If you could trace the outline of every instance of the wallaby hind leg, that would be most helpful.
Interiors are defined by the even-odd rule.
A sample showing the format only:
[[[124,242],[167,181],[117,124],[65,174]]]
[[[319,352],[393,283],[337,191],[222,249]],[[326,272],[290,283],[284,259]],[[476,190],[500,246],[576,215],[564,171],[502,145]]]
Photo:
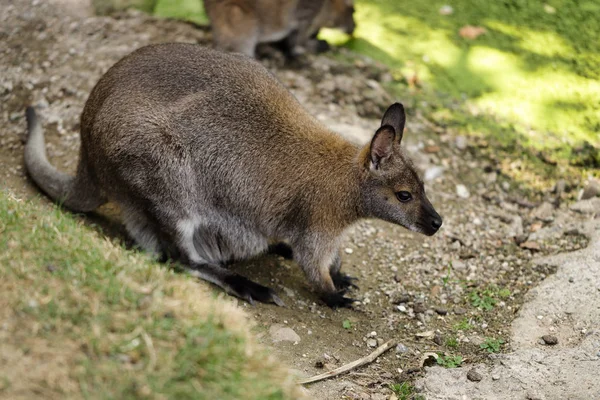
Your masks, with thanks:
[[[199,250],[202,250],[202,254],[211,254],[213,251],[212,247],[215,242],[214,238],[207,239],[205,243],[199,244],[198,241],[203,239],[198,237],[198,233],[203,231],[198,218],[189,218],[180,220],[177,224],[175,239],[180,252],[187,261],[189,265],[189,271],[192,275],[221,287],[228,293],[247,301],[252,305],[254,300],[266,303],[272,302],[280,306],[284,306],[283,302],[272,289],[256,283],[242,276],[219,265],[217,260],[208,260],[203,258]]]
[[[221,16],[227,18],[227,23],[212,24],[213,38],[216,48],[220,50],[241,53],[251,57],[255,57],[255,49],[258,42],[259,31],[258,22],[254,16],[250,15],[244,10],[237,6],[232,6],[223,11],[227,11],[227,16],[223,15]]]
[[[139,210],[134,207],[123,207],[122,213],[126,229],[130,236],[141,249],[147,252],[162,262],[166,262],[169,259],[177,259],[179,255],[177,249],[173,247],[160,231],[158,224],[142,211]]]

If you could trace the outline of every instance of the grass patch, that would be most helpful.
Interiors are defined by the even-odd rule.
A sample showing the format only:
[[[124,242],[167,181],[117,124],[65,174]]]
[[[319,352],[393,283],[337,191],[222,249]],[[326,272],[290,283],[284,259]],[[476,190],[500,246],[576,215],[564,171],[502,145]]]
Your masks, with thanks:
[[[421,395],[415,394],[415,389],[413,385],[408,382],[401,382],[403,383],[394,384],[390,385],[390,388],[394,393],[397,397],[398,400],[424,400],[424,397]]]
[[[446,347],[453,348],[458,348],[459,344],[457,338],[455,337],[450,337],[445,341]]]
[[[469,322],[469,319],[465,317],[456,324],[453,326],[453,330],[458,331],[467,331],[473,329],[473,325]]]
[[[483,0],[460,0],[451,2],[453,14],[441,16],[439,9],[444,3],[429,1],[416,3],[403,0],[356,0],[357,28],[354,37],[344,45],[385,63],[395,70],[394,76],[402,80],[418,75],[422,90],[413,91],[412,95],[428,102],[429,114],[441,124],[448,125],[475,136],[493,139],[498,145],[528,149],[533,157],[540,151],[550,152],[556,160],[578,158],[577,147],[594,144],[588,167],[599,168],[594,164],[600,140],[600,104],[594,95],[600,91],[600,74],[596,66],[600,64],[600,42],[592,39],[600,36],[600,22],[590,16],[592,11],[600,12],[600,5],[593,1],[558,0],[546,2],[555,8],[556,13],[547,13],[543,3],[512,0],[491,3]],[[487,32],[475,40],[464,39],[457,33],[465,25],[483,26]],[[406,93],[406,85],[398,83],[398,91]],[[321,36],[329,39],[328,31]],[[334,42],[338,36],[330,36]]]
[[[501,347],[504,343],[503,339],[486,338],[484,342],[485,343],[480,344],[480,348],[488,352],[489,353],[496,353],[500,351]]]
[[[248,332],[249,320],[231,301],[214,298],[207,286],[168,269],[139,252],[126,250],[119,244],[104,237],[71,214],[37,201],[21,201],[0,190],[0,316],[4,326],[0,334],[0,351],[5,362],[0,365],[0,376],[4,376],[4,383],[0,384],[0,398],[34,397],[55,398],[113,398],[278,399],[300,397],[288,373],[254,344]]]
[[[463,361],[462,357],[459,355],[448,355],[438,354],[438,358],[436,360],[437,364],[443,367],[448,368],[456,368],[461,366]]]

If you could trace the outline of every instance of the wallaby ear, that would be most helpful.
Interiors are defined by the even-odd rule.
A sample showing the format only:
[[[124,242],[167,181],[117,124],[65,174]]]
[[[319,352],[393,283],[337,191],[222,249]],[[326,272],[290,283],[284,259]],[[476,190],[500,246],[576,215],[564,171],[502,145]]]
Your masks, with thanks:
[[[394,128],[389,125],[384,125],[378,129],[372,139],[370,147],[370,155],[371,165],[374,169],[378,169],[382,163],[386,161],[392,155],[394,141],[396,136]]]
[[[406,117],[404,108],[401,103],[394,103],[388,108],[383,117],[381,126],[389,125],[394,128],[397,138],[399,143],[402,139],[403,133],[405,125]]]

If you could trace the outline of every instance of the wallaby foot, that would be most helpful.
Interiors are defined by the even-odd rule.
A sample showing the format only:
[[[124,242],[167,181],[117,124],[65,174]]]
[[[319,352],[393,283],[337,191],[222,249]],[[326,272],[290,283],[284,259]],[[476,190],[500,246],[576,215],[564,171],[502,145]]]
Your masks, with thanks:
[[[314,54],[318,54],[326,52],[330,50],[331,48],[327,41],[319,39],[313,38],[308,41],[305,45],[306,49],[310,52]]]
[[[336,288],[339,290],[345,290],[350,288],[350,287],[358,289],[358,286],[352,282],[359,279],[338,271],[337,274],[332,274],[332,279]]]
[[[329,272],[336,289],[341,290],[345,290],[351,287],[359,289],[357,288],[359,287],[352,282],[359,279],[348,275],[341,272],[341,257],[339,251],[335,257],[329,269]]]
[[[280,242],[269,245],[267,252],[268,254],[272,254],[280,256],[287,260],[293,260],[293,250],[290,245],[287,244],[283,242]]]
[[[229,294],[244,300],[253,305],[255,300],[265,303],[273,303],[279,306],[285,307],[284,302],[279,298],[273,290],[269,288],[256,283],[236,273],[219,266],[208,264],[200,264],[192,263],[189,270],[190,274],[194,276],[214,284],[222,288]]]
[[[232,294],[245,300],[252,305],[254,304],[253,300],[257,300],[264,303],[274,303],[279,306],[285,307],[284,303],[276,294],[273,290],[269,288],[256,283],[240,275],[232,274],[224,279],[224,283],[229,287],[225,289]]]
[[[348,297],[344,297],[345,290],[335,293],[325,294],[321,295],[321,299],[325,302],[326,305],[333,309],[338,308],[352,308],[352,304],[357,300]]]

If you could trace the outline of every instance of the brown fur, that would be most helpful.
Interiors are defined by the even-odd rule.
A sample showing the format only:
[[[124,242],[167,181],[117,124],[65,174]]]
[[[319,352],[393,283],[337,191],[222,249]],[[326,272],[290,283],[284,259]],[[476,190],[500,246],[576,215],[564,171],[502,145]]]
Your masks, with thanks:
[[[340,28],[351,34],[355,26],[353,18],[353,0],[205,0],[205,8],[211,21],[214,45],[217,49],[242,53],[254,58],[256,47],[259,43],[282,42],[285,51],[292,55],[296,55],[306,50],[316,51],[319,44],[324,45],[315,38],[319,30],[324,27]]]
[[[400,146],[404,123],[404,110],[400,104],[391,105],[370,144],[361,149],[317,122],[279,82],[260,64],[244,56],[219,52],[188,44],[163,44],[144,47],[121,60],[102,77],[91,93],[81,117],[81,150],[77,175],[72,178],[57,171],[46,160],[42,130],[33,110],[28,108],[29,135],[25,150],[26,167],[33,179],[49,196],[75,211],[88,212],[110,199],[120,204],[127,229],[141,247],[153,253],[179,255],[197,275],[242,298],[281,302],[271,290],[237,275],[222,266],[227,261],[246,258],[265,251],[271,241],[285,241],[292,247],[294,256],[317,292],[331,305],[350,303],[339,290],[349,285],[340,271],[338,248],[344,231],[359,218],[377,217],[426,234],[434,234],[442,222],[425,195],[422,183]],[[402,204],[397,198],[399,190],[411,192],[414,200]]]

